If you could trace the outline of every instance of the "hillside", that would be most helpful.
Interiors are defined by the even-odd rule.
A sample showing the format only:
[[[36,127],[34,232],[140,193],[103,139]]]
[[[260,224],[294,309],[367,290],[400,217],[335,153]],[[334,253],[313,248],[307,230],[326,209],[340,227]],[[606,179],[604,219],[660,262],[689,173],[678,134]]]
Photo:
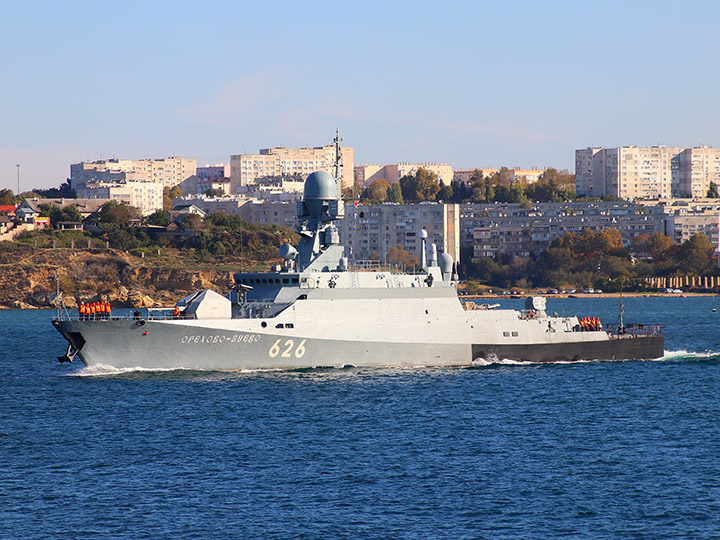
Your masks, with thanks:
[[[53,306],[56,293],[56,275],[59,276],[60,287],[67,307],[76,307],[78,301],[110,300],[114,307],[143,307],[172,305],[178,299],[198,289],[208,288],[224,294],[231,285],[233,272],[243,269],[259,269],[269,267],[269,262],[250,261],[227,257],[217,260],[201,260],[176,250],[161,250],[159,255],[144,257],[113,249],[38,248],[9,242],[0,242],[0,308],[40,308]]]

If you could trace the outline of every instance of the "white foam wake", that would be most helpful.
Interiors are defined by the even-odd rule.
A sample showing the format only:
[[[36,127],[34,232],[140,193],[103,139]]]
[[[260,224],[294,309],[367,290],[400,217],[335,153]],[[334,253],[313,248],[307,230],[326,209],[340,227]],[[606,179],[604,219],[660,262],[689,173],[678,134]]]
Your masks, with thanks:
[[[505,365],[512,365],[516,366],[521,365],[534,365],[534,362],[525,361],[521,361],[503,358],[493,357],[487,358],[478,358],[473,360],[472,363],[473,366]]]
[[[96,365],[82,368],[81,370],[70,375],[75,376],[88,377],[99,376],[118,375],[137,372],[165,372],[174,371],[183,368],[151,368],[135,367],[119,368],[102,364],[98,364]]]
[[[695,352],[686,350],[670,351],[665,350],[663,357],[657,359],[657,361],[662,361],[682,359],[698,359],[711,358],[720,355],[720,352],[712,351]]]

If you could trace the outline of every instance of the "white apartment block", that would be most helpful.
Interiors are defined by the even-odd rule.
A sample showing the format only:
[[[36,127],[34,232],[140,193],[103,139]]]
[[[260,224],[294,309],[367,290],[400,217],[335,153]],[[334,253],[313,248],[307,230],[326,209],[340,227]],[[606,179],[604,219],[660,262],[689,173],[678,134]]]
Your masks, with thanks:
[[[461,245],[472,249],[473,257],[492,257],[499,252],[516,257],[527,257],[533,253],[538,254],[545,250],[553,240],[569,232],[581,233],[586,229],[593,231],[612,229],[620,231],[624,246],[630,246],[635,237],[664,232],[665,215],[661,206],[645,206],[630,202],[569,202],[565,203],[536,203],[528,208],[516,203],[484,204],[461,204]]]
[[[201,167],[197,167],[196,172],[197,182],[195,192],[199,194],[205,193],[209,189],[219,190],[226,195],[231,194],[230,183],[230,166],[225,164],[219,163],[212,166],[208,164]]]
[[[546,169],[539,169],[535,168],[527,170],[528,169],[513,168],[508,170],[509,177],[511,182],[524,181],[528,183],[532,183],[537,182],[544,173]]]
[[[367,187],[376,180],[383,179],[392,184],[397,184],[403,176],[411,175],[415,175],[420,168],[422,168],[437,175],[439,181],[446,185],[450,185],[453,178],[453,171],[452,166],[446,164],[434,163],[414,163],[400,162],[402,163],[392,164],[382,166],[370,164],[364,164],[356,166],[354,170],[355,183],[362,187]]]
[[[687,215],[680,214],[674,215],[669,215],[665,217],[665,230],[664,234],[672,239],[676,244],[680,244],[688,240],[695,234],[704,234],[710,241],[716,252],[720,249],[720,214],[717,213],[713,214]]]
[[[84,199],[111,199],[138,208],[144,217],[163,208],[163,187],[160,183],[144,180],[130,180],[122,183],[118,182],[93,182],[77,185],[76,190],[77,197]]]
[[[335,154],[335,145],[327,145],[320,147],[311,147],[295,149],[280,147],[265,149],[260,149],[259,154],[243,154],[231,155],[230,160],[231,176],[231,189],[234,194],[239,187],[255,184],[261,179],[272,177],[281,177],[298,176],[304,180],[311,173],[317,171],[326,171],[334,176]],[[353,169],[354,151],[353,147],[340,147],[341,156],[340,180],[342,189],[353,186]]]
[[[450,254],[457,263],[459,259],[460,239],[459,208],[458,204],[424,203],[401,205],[387,203],[378,205],[361,205],[356,207],[352,204],[345,205],[345,216],[340,225],[341,238],[346,248],[346,254],[353,260],[368,260],[373,253],[377,254],[382,262],[386,262],[388,254],[393,247],[402,247],[409,255],[420,256],[420,230],[425,229],[428,233],[428,244],[435,243],[438,253],[443,252]]]
[[[644,147],[627,146],[612,148],[591,148],[576,150],[576,194],[598,197],[609,196],[624,198],[651,199],[674,197],[704,197],[712,181],[720,186],[720,148],[697,147],[691,148],[666,147],[662,146]]]
[[[76,191],[78,186],[93,182],[119,182],[133,180],[144,180],[158,183],[165,187],[172,187],[195,179],[196,171],[196,160],[191,158],[169,157],[164,159],[151,159],[133,160],[113,159],[71,164],[70,184]]]

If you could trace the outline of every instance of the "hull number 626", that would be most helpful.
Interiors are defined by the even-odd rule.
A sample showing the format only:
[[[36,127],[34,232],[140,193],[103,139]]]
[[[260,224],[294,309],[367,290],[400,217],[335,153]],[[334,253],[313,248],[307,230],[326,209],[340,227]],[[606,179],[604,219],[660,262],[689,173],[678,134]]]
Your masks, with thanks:
[[[302,340],[296,347],[294,340],[288,339],[284,341],[281,339],[277,339],[269,350],[269,357],[274,358],[279,356],[282,358],[289,358],[293,356],[297,358],[302,358],[305,353],[305,344],[307,340]]]

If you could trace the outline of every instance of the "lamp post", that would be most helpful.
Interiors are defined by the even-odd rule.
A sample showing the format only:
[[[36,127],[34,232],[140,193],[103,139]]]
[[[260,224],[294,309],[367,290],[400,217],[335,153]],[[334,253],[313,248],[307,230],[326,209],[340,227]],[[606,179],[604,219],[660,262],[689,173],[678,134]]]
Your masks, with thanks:
[[[17,164],[17,191],[16,195],[19,196],[20,194],[20,164]]]

